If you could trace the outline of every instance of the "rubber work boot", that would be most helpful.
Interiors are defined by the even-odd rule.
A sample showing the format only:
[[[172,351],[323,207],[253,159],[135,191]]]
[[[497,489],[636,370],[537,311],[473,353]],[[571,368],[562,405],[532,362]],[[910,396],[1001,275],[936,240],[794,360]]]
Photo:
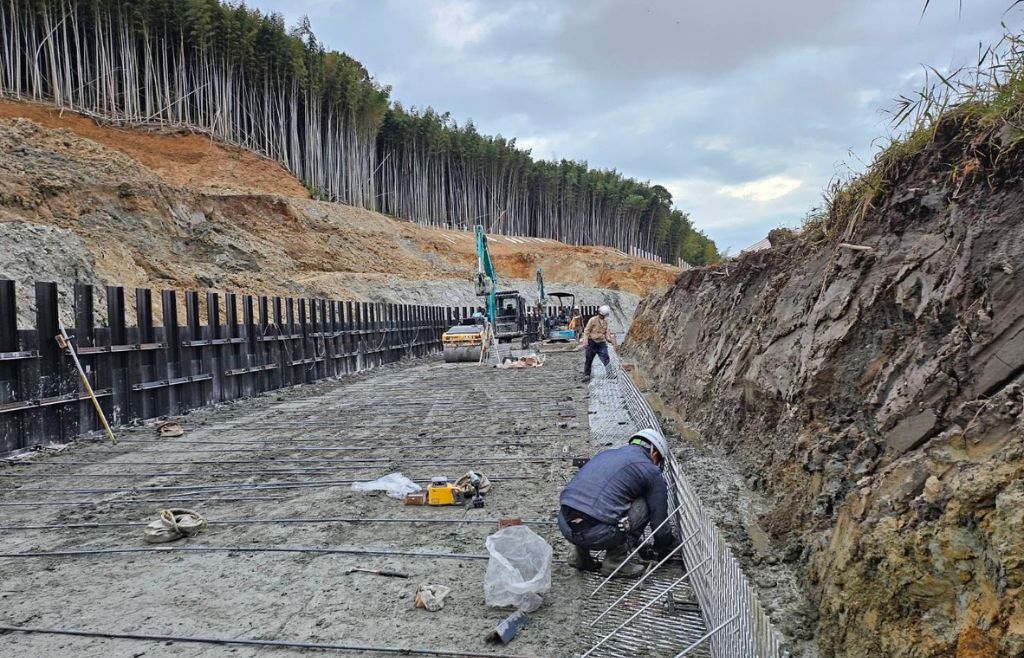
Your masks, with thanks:
[[[622,566],[615,575],[616,578],[636,578],[642,575],[646,570],[646,565],[636,558],[631,561],[623,565],[624,562],[628,556],[627,547],[624,545],[608,550],[601,564],[600,572],[604,576],[610,576],[621,564]]]
[[[599,571],[600,567],[591,554],[589,550],[583,549],[575,545],[570,545],[567,561],[569,565],[578,570],[584,571],[595,572]]]

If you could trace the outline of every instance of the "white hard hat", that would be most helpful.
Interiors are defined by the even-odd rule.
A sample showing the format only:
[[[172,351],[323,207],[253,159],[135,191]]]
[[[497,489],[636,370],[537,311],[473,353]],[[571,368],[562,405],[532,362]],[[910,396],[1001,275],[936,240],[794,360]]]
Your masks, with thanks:
[[[657,451],[661,457],[663,462],[668,459],[671,453],[667,442],[663,436],[656,430],[648,428],[639,431],[632,435],[628,442],[630,445],[645,444]]]
[[[599,314],[605,317],[609,316],[611,312],[611,311],[610,307],[606,305],[603,305],[599,307]]]

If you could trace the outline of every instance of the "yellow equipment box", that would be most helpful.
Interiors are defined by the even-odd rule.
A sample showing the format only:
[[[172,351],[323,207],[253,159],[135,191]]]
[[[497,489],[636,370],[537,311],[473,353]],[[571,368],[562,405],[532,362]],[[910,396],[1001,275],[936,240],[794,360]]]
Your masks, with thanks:
[[[457,505],[463,503],[463,495],[461,490],[453,483],[449,483],[445,477],[434,477],[428,488],[427,495],[427,504],[433,506]]]

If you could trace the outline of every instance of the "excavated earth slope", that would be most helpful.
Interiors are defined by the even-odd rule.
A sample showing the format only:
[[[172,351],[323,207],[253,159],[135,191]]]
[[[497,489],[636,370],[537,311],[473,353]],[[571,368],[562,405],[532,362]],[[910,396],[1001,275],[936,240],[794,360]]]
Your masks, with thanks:
[[[990,159],[1003,135],[992,135],[993,144],[962,144],[960,136],[941,132],[846,238],[856,248],[780,231],[771,234],[772,250],[747,255],[723,268],[685,272],[671,290],[643,301],[627,342],[662,396],[700,431],[705,445],[741,465],[750,486],[766,496],[773,508],[760,519],[777,547],[804,573],[805,589],[817,608],[820,655],[854,658],[1005,657],[1024,655],[1024,442],[1021,381],[1024,376],[1024,161],[1019,146],[1006,141],[998,159]],[[965,169],[949,166],[972,158],[975,164]],[[967,173],[951,182],[950,170]]]
[[[0,277],[27,283],[37,280],[58,281],[64,294],[73,280],[161,289],[223,289],[248,293],[326,296],[337,299],[455,305],[477,305],[470,281],[477,265],[471,233],[430,229],[358,208],[311,200],[304,187],[280,166],[241,149],[219,145],[199,135],[138,132],[97,125],[89,119],[38,105],[0,101],[0,256]],[[568,289],[588,304],[609,303],[626,322],[642,294],[672,284],[678,269],[625,256],[609,248],[575,247],[555,242],[498,237],[490,245],[504,286],[535,296],[535,268],[542,266],[549,290]],[[30,288],[23,286],[22,323],[27,327],[31,318]]]

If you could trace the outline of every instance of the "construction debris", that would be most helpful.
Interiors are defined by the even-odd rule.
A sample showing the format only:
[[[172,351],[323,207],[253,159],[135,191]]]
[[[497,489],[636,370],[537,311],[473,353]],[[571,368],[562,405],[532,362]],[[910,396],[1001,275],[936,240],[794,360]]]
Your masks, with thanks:
[[[176,438],[184,435],[184,431],[179,423],[171,421],[160,423],[157,427],[160,437],[165,438]]]
[[[529,619],[528,615],[522,610],[518,610],[501,622],[492,633],[487,636],[486,641],[493,644],[507,644],[512,641],[528,623]]]
[[[419,608],[423,608],[431,612],[436,612],[440,610],[444,607],[444,600],[452,590],[448,587],[440,585],[422,584],[417,589],[415,600],[415,607]]]
[[[192,537],[207,530],[208,525],[206,519],[196,512],[185,509],[166,509],[161,512],[160,517],[146,526],[143,531],[144,540],[148,543],[165,543],[175,541],[184,537]]]
[[[389,497],[404,500],[407,494],[423,490],[420,486],[399,472],[395,472],[372,481],[364,482],[356,482],[351,485],[351,489],[357,491],[384,491]]]
[[[551,580],[552,548],[549,543],[525,525],[513,525],[500,530],[487,538],[485,545],[490,556],[484,580],[485,604],[494,607],[514,606],[525,612],[533,612],[543,604],[542,594],[550,590]]]
[[[407,579],[411,576],[406,573],[380,569],[370,569],[354,567],[346,570],[344,574],[348,575],[354,573],[366,573],[386,577],[390,577]]]
[[[503,369],[518,369],[539,367],[543,366],[543,360],[538,354],[529,354],[516,358],[507,358],[497,367]]]

